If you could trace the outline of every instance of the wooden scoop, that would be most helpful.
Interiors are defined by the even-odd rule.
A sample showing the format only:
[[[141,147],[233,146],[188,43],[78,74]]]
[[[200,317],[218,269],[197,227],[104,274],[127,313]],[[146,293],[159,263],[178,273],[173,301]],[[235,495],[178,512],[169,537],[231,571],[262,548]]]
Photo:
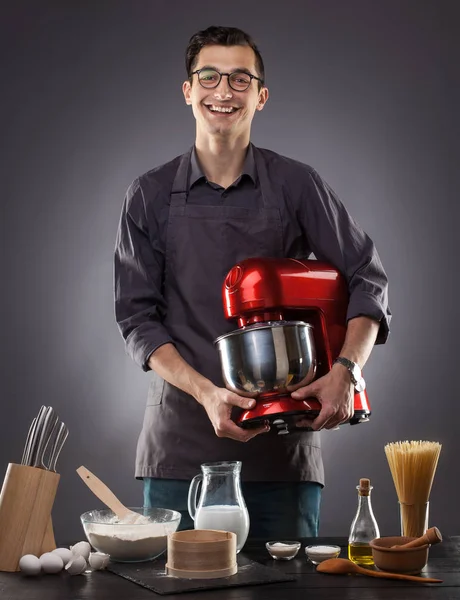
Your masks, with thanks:
[[[390,548],[400,548],[402,549],[419,547],[428,544],[436,544],[442,541],[442,535],[437,527],[432,527],[427,530],[424,535],[411,541],[401,545],[394,545]]]
[[[422,583],[442,583],[442,580],[430,578],[426,578],[403,574],[369,570],[359,566],[347,559],[337,558],[332,558],[324,561],[319,564],[316,569],[318,572],[332,574],[349,574],[354,573],[366,575],[373,577],[411,581]]]
[[[133,511],[124,506],[109,488],[99,479],[96,476],[83,466],[80,466],[76,471],[90,489],[105,505],[109,507],[124,524],[142,524],[151,522],[148,518]]]

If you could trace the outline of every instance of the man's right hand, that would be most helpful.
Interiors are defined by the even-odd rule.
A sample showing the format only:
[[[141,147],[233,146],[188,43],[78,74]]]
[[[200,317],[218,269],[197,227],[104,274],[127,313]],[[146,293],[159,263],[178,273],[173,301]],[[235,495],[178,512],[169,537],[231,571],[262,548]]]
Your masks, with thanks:
[[[237,441],[246,442],[253,438],[258,434],[268,432],[270,428],[268,424],[262,427],[246,430],[240,427],[231,419],[232,407],[237,407],[247,410],[255,407],[255,400],[248,398],[242,397],[226,389],[211,385],[202,390],[198,399],[199,403],[204,407],[218,437],[226,437]]]

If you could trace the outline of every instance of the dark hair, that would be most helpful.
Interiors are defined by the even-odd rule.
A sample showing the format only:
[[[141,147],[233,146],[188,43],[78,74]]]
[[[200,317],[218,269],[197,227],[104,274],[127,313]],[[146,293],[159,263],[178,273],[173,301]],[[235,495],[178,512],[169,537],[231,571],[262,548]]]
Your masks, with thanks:
[[[259,76],[263,82],[265,78],[264,65],[262,57],[253,39],[246,33],[238,28],[215,26],[211,26],[196,33],[190,39],[186,51],[186,58],[185,58],[187,74],[189,77],[195,68],[199,53],[204,46],[211,45],[234,46],[237,45],[251,47],[255,54],[255,65]],[[261,86],[259,81],[259,87]]]

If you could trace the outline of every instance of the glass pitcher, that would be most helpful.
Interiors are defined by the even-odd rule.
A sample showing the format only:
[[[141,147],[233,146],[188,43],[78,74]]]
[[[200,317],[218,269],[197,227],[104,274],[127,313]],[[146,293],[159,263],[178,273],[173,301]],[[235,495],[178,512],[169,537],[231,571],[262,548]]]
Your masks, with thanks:
[[[240,477],[241,461],[224,461],[226,462],[205,463],[201,465],[202,474],[196,475],[191,482],[188,495],[188,511],[194,522],[195,529],[214,529],[233,532],[237,535],[237,553],[244,546],[249,532],[249,514],[242,494]],[[198,504],[197,502],[198,486],[202,481],[202,488]]]

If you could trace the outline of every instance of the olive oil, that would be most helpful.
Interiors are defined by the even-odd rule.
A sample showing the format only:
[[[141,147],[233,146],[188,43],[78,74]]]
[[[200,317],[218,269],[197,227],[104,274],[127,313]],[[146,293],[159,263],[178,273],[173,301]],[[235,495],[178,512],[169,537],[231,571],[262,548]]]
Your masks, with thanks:
[[[364,566],[370,566],[374,565],[371,547],[367,544],[348,544],[348,558],[353,562],[359,565]]]
[[[370,496],[372,488],[370,484],[370,480],[362,478],[357,486],[358,494],[358,508],[355,516],[350,528],[350,532],[348,540],[348,555],[350,560],[359,565],[366,567],[374,564],[370,542],[374,539],[380,537],[378,525],[373,513]]]

